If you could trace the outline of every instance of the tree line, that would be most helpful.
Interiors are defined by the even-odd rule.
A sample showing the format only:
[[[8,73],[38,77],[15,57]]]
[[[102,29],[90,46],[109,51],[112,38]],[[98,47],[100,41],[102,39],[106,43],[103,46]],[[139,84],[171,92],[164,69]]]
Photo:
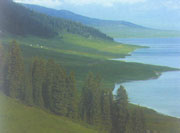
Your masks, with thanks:
[[[127,92],[123,86],[120,86],[115,97],[112,93],[112,89],[105,89],[101,87],[102,81],[100,76],[89,73],[83,85],[82,89],[77,89],[75,75],[72,71],[69,75],[65,70],[65,69],[53,60],[50,59],[48,60],[37,57],[34,58],[28,67],[25,67],[24,60],[19,46],[14,40],[9,47],[5,68],[4,69],[4,87],[3,91],[7,96],[18,99],[27,105],[39,107],[43,109],[46,109],[57,115],[64,116],[78,121],[82,121],[95,127],[102,133],[146,133],[146,124],[143,111],[142,109],[134,109],[133,113],[130,113],[128,105],[129,105]]]
[[[58,36],[56,35],[66,33],[77,34],[83,36],[87,38],[94,37],[92,38],[97,38],[101,39],[110,40],[112,41],[113,39],[105,34],[94,28],[83,25],[83,24],[64,19],[49,16],[33,11],[19,4],[15,3],[11,0],[0,0],[0,28],[2,31],[17,35],[23,36],[32,35],[40,37],[48,38]]]

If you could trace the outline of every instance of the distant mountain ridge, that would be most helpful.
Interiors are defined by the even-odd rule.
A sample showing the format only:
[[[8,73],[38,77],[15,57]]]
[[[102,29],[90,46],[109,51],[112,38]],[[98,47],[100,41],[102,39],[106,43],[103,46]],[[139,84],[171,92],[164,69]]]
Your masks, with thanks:
[[[23,4],[26,7],[30,9],[47,15],[65,19],[81,23],[95,28],[108,35],[109,36],[116,38],[143,38],[162,37],[180,37],[180,31],[162,30],[145,27],[140,25],[125,21],[118,21],[108,20],[104,20],[93,18],[88,17],[77,14],[70,11],[64,10],[57,10],[40,6],[35,5]]]
[[[39,11],[38,12],[46,14],[51,16],[58,17],[74,21],[84,23],[82,24],[91,25],[97,26],[108,25],[123,25],[135,28],[143,28],[148,29],[147,27],[141,26],[130,22],[124,21],[105,20],[93,18],[88,17],[77,14],[67,10],[58,10],[44,7],[36,5],[24,4],[22,4],[26,7],[35,11]]]
[[[106,40],[110,40],[112,41],[113,39],[105,34],[94,28],[69,20],[67,20],[63,18],[59,18],[51,16],[34,11],[31,10],[21,5],[22,4],[15,3],[11,0],[0,0],[0,31],[12,34],[24,36],[29,35],[48,38],[49,37],[53,37],[64,34],[65,33],[75,34],[88,38],[97,38]]]

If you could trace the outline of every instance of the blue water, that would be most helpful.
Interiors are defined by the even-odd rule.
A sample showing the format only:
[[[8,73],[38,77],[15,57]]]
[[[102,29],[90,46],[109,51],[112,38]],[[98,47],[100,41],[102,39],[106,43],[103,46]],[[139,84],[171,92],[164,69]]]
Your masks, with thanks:
[[[161,75],[158,79],[155,79],[143,81],[135,81],[131,82],[123,83],[122,84],[127,90],[129,97],[130,102],[155,109],[156,111],[172,116],[179,117],[180,119],[180,71],[176,71],[174,72],[166,72]],[[116,39],[116,41],[128,44],[134,44],[143,46],[147,46],[150,48],[147,48],[139,49],[132,53],[132,56],[128,56],[124,59],[116,59],[119,60],[124,60],[128,62],[136,62],[148,64],[167,66],[171,67],[180,68],[180,38],[153,38],[149,39]],[[115,92],[120,85],[120,84],[116,84],[115,88]]]
[[[116,41],[121,42],[127,44],[134,44],[142,46],[147,46],[151,48],[149,48],[137,49],[136,51],[132,53],[132,56],[128,56],[124,59],[120,59],[120,60],[124,60],[130,62],[138,62],[148,64],[160,65],[173,67],[180,68],[180,38],[152,38],[148,39],[116,39]]]

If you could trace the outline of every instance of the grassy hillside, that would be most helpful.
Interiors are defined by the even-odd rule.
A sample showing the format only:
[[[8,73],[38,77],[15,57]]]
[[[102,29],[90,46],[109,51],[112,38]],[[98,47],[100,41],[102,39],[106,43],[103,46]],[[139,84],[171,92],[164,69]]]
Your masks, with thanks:
[[[41,109],[33,107],[29,107],[25,105],[14,99],[12,99],[6,96],[0,92],[0,102],[1,106],[0,111],[0,132],[5,133],[97,133],[97,131],[85,124],[82,125],[72,121],[66,118],[54,115]],[[180,131],[180,120],[172,117],[162,115],[152,110],[147,108],[143,108],[144,112],[145,112],[145,116],[147,123],[147,128],[152,131],[156,131],[159,133],[179,133]],[[137,107],[136,105],[130,104],[129,107],[131,111]]]
[[[13,39],[18,41],[21,44],[33,47],[34,48],[39,48],[43,49],[50,50],[67,54],[71,54],[89,57],[98,58],[108,59],[115,58],[124,57],[133,51],[138,48],[142,48],[143,47],[132,45],[126,45],[118,43],[111,41],[90,38],[88,39],[84,37],[78,35],[72,34],[66,34],[68,33],[52,38],[46,38],[48,39],[31,36],[22,37],[20,36],[7,36],[2,38],[3,42],[5,42],[7,43]]]
[[[157,77],[156,72],[160,72],[174,70],[170,68],[150,65],[141,64],[137,63],[130,63],[115,61],[108,60],[103,58],[96,58],[96,55],[93,59],[91,56],[86,56],[70,53],[69,52],[65,53],[58,50],[62,48],[55,45],[53,49],[43,47],[49,47],[50,39],[49,42],[44,41],[43,44],[45,43],[46,45],[42,47],[39,45],[32,47],[32,46],[36,41],[43,40],[36,38],[36,39],[31,37],[24,40],[20,37],[20,38],[17,37],[18,41],[20,42],[24,57],[27,65],[30,61],[33,56],[40,56],[44,58],[52,58],[61,64],[69,71],[75,71],[78,82],[78,87],[80,87],[82,82],[86,76],[89,71],[100,74],[104,80],[103,84],[105,88],[109,88],[113,86],[115,82],[122,82],[126,80],[139,80]],[[47,133],[59,133],[91,133],[98,132],[91,128],[87,128],[71,121],[63,117],[56,116],[40,109],[32,107],[28,107],[24,105],[18,101],[5,96],[0,92],[0,102],[1,106],[0,111],[0,122],[2,121],[3,123],[0,128],[3,133],[37,133]],[[155,112],[155,111],[145,108],[144,108],[146,120],[147,120],[147,126],[149,130],[157,131],[161,133],[179,133],[179,119],[162,115]],[[66,35],[62,38],[64,38],[67,42],[63,44],[68,46],[68,42],[74,42],[70,45],[81,46],[81,41],[76,44],[73,39],[66,40],[71,35]],[[6,46],[4,51],[6,54],[7,47],[9,42],[12,38],[7,38],[3,40],[3,46]],[[86,47],[92,47],[98,49],[98,43],[92,43],[92,42]],[[129,107],[131,111],[138,106],[130,104]],[[53,39],[51,41],[52,46],[53,48]],[[73,38],[73,36],[70,37]]]
[[[66,118],[54,115],[44,111],[38,108],[26,106],[19,102],[6,96],[0,92],[0,106],[1,104],[0,113],[0,132],[3,133],[96,133],[98,132],[94,130],[81,125],[71,121]]]
[[[146,123],[147,129],[158,133],[179,133],[180,131],[180,119],[179,119],[172,117],[161,114],[151,109],[143,107],[140,108],[143,109],[146,120]],[[129,104],[129,107],[130,111],[135,110],[133,109],[138,108],[138,106],[133,104]]]
[[[114,88],[114,83],[132,80],[141,80],[158,77],[157,72],[161,72],[175,70],[167,67],[163,67],[136,63],[131,63],[123,62],[119,61],[107,60],[113,57],[123,57],[131,51],[138,47],[137,46],[123,45],[122,44],[105,42],[97,40],[91,40],[75,36],[65,35],[62,40],[54,39],[50,40],[46,39],[32,38],[33,37],[26,38],[16,37],[16,39],[21,46],[24,56],[26,60],[26,64],[35,56],[39,56],[48,59],[54,59],[64,67],[68,72],[73,71],[75,72],[77,81],[78,81],[78,85],[82,85],[81,83],[83,82],[88,72],[92,72],[96,74],[100,74],[104,80],[103,84],[105,88]],[[2,40],[4,45],[4,46],[8,46],[9,42],[14,38],[6,38]]]

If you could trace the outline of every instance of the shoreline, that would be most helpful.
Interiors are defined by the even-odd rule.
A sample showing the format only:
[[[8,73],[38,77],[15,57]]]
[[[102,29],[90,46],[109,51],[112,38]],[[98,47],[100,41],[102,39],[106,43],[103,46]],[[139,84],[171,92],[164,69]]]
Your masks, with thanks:
[[[175,70],[166,71],[162,72],[158,72],[155,74],[157,75],[148,79],[138,80],[130,80],[117,82],[113,85],[115,86],[113,92],[113,94],[117,94],[116,93],[117,88],[119,88],[119,86],[124,84],[125,83],[141,82],[142,81],[156,80],[160,78],[163,74],[170,73],[178,71],[180,71],[180,68],[174,68],[170,66],[166,66],[154,64],[150,64],[141,62],[130,61],[126,61],[126,59],[127,55],[125,58],[113,59],[112,60],[118,61],[122,61],[130,63],[130,62],[143,64],[149,65],[153,65],[158,66],[167,67]],[[152,104],[152,106],[148,106],[147,103],[146,105],[147,101],[144,105],[143,103],[139,104],[135,102],[131,102],[133,101],[129,102],[130,104],[139,105],[142,107],[143,107],[154,110],[156,112],[163,115],[176,118],[179,119],[180,119],[180,115],[173,115],[172,113],[168,113],[168,108],[167,110],[159,109],[155,107],[154,108]],[[133,56],[132,53],[136,51],[137,50],[139,49],[137,49],[134,51],[130,53],[132,54],[129,56]],[[132,39],[130,38],[119,38],[122,39]]]
[[[140,105],[138,106],[143,107],[153,110],[158,113],[162,115],[163,115],[176,118],[179,119],[180,119],[180,115],[173,115],[169,113],[168,114],[168,109],[166,112],[164,109],[164,112],[162,108],[162,110],[160,109],[156,109],[158,108],[151,106],[145,104],[147,103],[138,103],[130,101],[129,103],[135,105]],[[152,79],[152,78],[147,80],[143,80],[129,81],[120,83],[116,83],[114,88],[113,93],[115,95],[117,90],[121,84],[122,85],[124,84],[122,83],[139,82],[144,81],[155,80],[159,79],[163,74],[172,73],[173,72],[177,72],[175,71],[169,71],[165,72],[162,72],[160,76],[156,78]]]

